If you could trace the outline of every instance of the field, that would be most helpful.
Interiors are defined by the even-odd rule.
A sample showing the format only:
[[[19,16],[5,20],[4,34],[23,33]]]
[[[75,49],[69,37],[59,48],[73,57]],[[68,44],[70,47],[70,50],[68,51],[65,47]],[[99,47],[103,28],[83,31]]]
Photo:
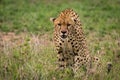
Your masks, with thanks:
[[[53,23],[50,22],[50,17],[55,17],[63,10],[67,8],[71,8],[79,14],[83,27],[87,41],[89,49],[92,55],[100,55],[101,63],[101,67],[100,72],[96,70],[96,74],[90,76],[88,80],[120,80],[120,25],[120,1],[118,0],[63,0],[55,0],[57,1],[51,0],[0,0],[0,80],[82,80],[79,78],[75,78],[69,74],[72,73],[68,70],[65,70],[65,76],[61,77],[63,73],[55,71],[57,58],[53,41]],[[107,73],[107,67],[108,63],[112,63],[112,67],[110,73]]]

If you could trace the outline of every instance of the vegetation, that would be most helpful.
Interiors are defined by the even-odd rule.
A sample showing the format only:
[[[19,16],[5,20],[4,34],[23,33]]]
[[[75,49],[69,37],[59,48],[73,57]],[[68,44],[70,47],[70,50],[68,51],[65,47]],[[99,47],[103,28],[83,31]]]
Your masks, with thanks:
[[[87,0],[55,0],[57,1],[51,0],[0,0],[0,80],[80,80],[72,77],[69,70],[65,70],[65,74],[66,75],[61,78],[60,76],[64,73],[60,72],[56,72],[55,70],[56,66],[56,61],[57,61],[53,43],[52,38],[53,29],[53,25],[49,20],[50,17],[55,17],[63,10],[67,8],[71,8],[75,10],[80,16],[81,22],[82,22],[86,37],[89,49],[92,55],[101,55],[101,72],[99,72],[99,73],[89,77],[89,80],[119,80],[120,78],[119,74],[120,74],[120,40],[120,6],[120,1],[118,0],[91,0],[93,1]],[[111,62],[113,67],[111,71],[108,75],[107,73],[107,66],[108,62]]]

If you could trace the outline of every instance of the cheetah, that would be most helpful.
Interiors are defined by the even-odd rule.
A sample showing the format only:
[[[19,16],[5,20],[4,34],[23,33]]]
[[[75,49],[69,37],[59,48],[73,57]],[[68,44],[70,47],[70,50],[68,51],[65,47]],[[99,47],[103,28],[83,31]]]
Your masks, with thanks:
[[[87,45],[83,29],[82,30],[82,25],[78,15],[75,11],[72,10],[74,9],[66,9],[62,11],[57,18],[51,18],[50,20],[53,22],[54,26],[54,41],[56,49],[58,61],[58,65],[59,69],[63,69],[67,67],[71,67],[74,73],[77,73],[78,69],[83,66],[85,66],[87,71],[88,71],[89,68],[91,68],[91,63],[94,62],[98,62],[99,60],[99,58],[97,57],[93,57],[91,56],[87,47]]]

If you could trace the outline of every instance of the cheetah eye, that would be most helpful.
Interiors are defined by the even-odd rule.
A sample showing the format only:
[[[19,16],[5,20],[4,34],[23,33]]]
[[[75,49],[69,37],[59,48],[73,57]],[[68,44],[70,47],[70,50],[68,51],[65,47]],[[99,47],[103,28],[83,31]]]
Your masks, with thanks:
[[[61,24],[59,23],[56,25],[61,26]]]
[[[67,24],[67,26],[70,26],[72,24]]]

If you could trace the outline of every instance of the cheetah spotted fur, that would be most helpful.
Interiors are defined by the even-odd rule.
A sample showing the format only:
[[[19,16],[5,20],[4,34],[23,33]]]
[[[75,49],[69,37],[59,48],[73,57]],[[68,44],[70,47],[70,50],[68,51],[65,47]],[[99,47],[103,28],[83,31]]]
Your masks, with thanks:
[[[57,18],[51,18],[51,20],[54,24],[54,41],[56,48],[58,61],[58,65],[59,69],[63,69],[67,67],[71,67],[74,73],[77,73],[78,69],[83,66],[85,66],[87,70],[91,67],[91,63],[93,62],[97,62],[96,63],[100,60],[99,59],[98,57],[92,57],[88,50],[84,34],[82,27],[81,21],[80,20],[78,14],[71,9],[65,9],[65,10],[61,12]]]

